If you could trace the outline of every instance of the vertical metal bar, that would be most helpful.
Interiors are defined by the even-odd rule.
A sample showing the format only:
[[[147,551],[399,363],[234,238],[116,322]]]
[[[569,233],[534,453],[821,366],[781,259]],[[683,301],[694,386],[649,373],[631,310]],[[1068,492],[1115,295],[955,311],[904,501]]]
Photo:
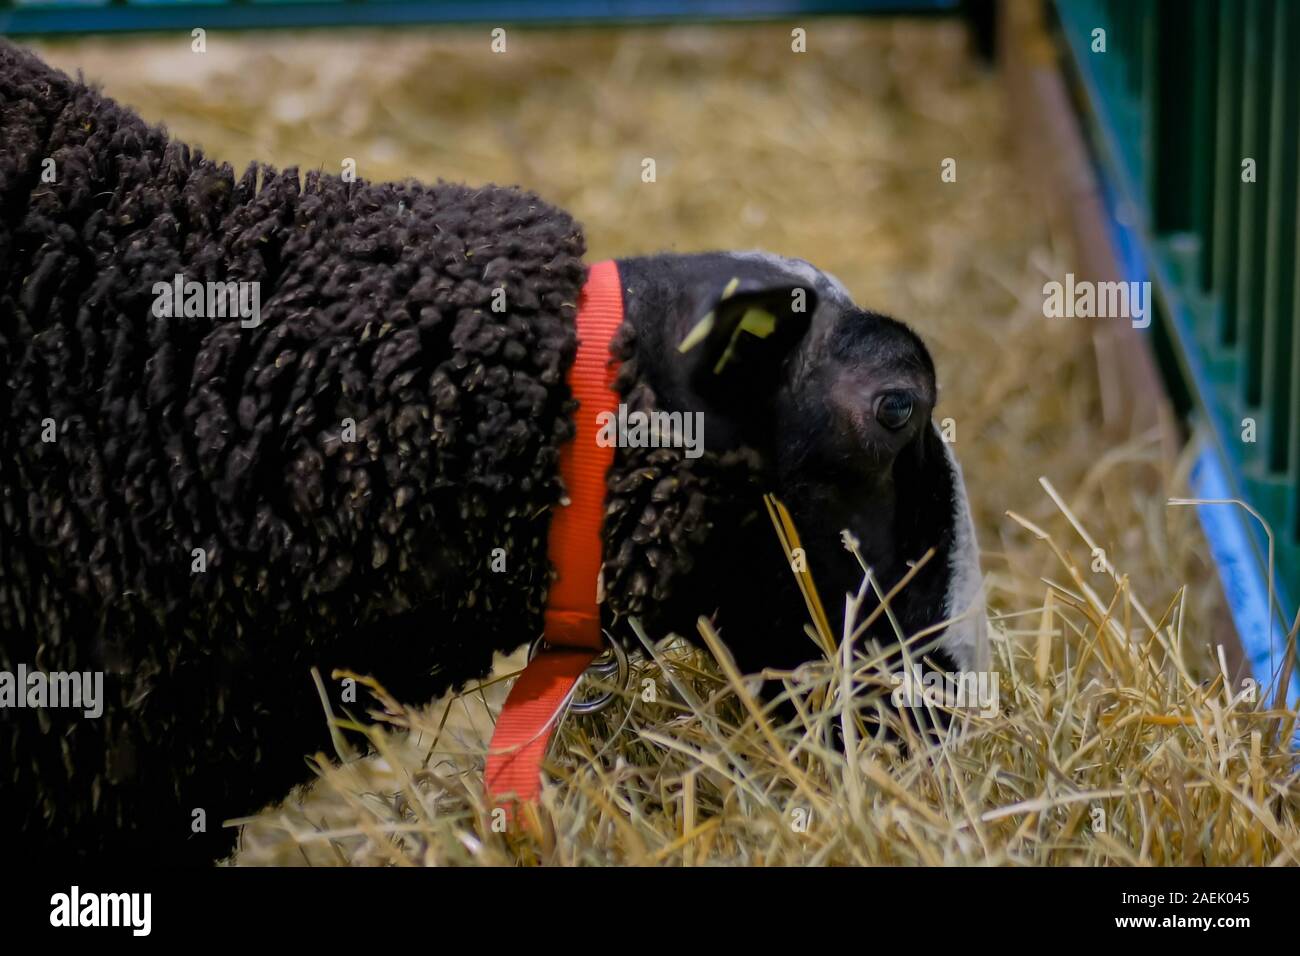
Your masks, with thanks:
[[[1268,184],[1274,173],[1269,164],[1269,149],[1272,83],[1273,24],[1276,5],[1272,0],[1250,0],[1247,7],[1245,77],[1242,143],[1243,157],[1255,161],[1256,182],[1242,182],[1238,238],[1239,254],[1236,294],[1240,341],[1243,347],[1238,375],[1239,396],[1251,407],[1259,406],[1262,398],[1263,334],[1263,300]]]
[[[1289,463],[1291,369],[1293,303],[1297,223],[1295,213],[1300,185],[1300,77],[1300,8],[1283,2],[1277,6],[1273,53],[1270,167],[1265,258],[1263,395],[1265,410],[1263,435],[1268,468],[1284,472]]]
[[[1125,90],[1131,99],[1138,99],[1141,94],[1141,54],[1143,47],[1141,40],[1141,31],[1143,24],[1141,17],[1141,9],[1145,4],[1143,0],[1136,3],[1119,5],[1117,28],[1119,48],[1125,62]]]
[[[1194,98],[1196,73],[1194,23],[1187,15],[1186,4],[1180,0],[1154,0],[1150,5],[1152,14],[1146,18],[1154,53],[1148,59],[1152,88],[1149,99],[1153,116],[1148,135],[1149,149],[1145,183],[1152,207],[1152,221],[1156,234],[1192,228],[1195,197],[1192,180],[1198,145],[1194,138]]]
[[[1237,242],[1237,216],[1242,189],[1241,164],[1242,64],[1244,34],[1239,3],[1234,0],[1220,0],[1219,72],[1216,102],[1215,179],[1213,286],[1218,302],[1218,326],[1216,340],[1220,346],[1233,346],[1237,340],[1236,304]]]
[[[1144,35],[1146,3],[1138,4],[1130,3],[1123,6],[1126,21],[1125,28],[1126,55],[1129,66],[1128,78],[1129,82],[1129,94],[1135,100],[1140,99],[1144,78],[1146,45]]]
[[[1198,282],[1202,291],[1209,291],[1212,285],[1214,246],[1214,214],[1216,191],[1216,159],[1214,147],[1217,118],[1219,54],[1218,29],[1220,8],[1216,0],[1196,0],[1194,13],[1193,94],[1192,118],[1193,128],[1191,149],[1192,165],[1192,226],[1199,239],[1198,262]]]
[[[1138,165],[1135,170],[1136,182],[1141,186],[1145,207],[1143,211],[1147,222],[1154,228],[1157,200],[1152,180],[1157,171],[1156,159],[1159,140],[1157,126],[1160,111],[1158,102],[1160,61],[1158,53],[1159,21],[1159,0],[1148,0],[1140,4],[1133,5],[1137,27],[1138,52],[1140,57],[1139,86],[1136,92],[1136,101],[1140,110],[1138,127],[1136,131],[1138,148],[1137,155]]]
[[[1293,331],[1291,345],[1290,374],[1291,387],[1289,399],[1289,440],[1288,469],[1291,476],[1290,515],[1288,524],[1293,540],[1300,543],[1300,335],[1294,331],[1300,327],[1300,242],[1297,242],[1292,259],[1292,296],[1290,322]],[[1300,197],[1292,209],[1292,223],[1300,223]]]

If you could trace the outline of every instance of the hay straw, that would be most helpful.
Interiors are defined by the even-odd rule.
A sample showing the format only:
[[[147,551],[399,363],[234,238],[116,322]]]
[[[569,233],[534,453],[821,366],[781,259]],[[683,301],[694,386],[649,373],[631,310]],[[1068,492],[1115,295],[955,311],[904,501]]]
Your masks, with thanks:
[[[796,528],[787,508],[775,495],[767,494],[763,499],[784,553],[803,596],[810,615],[818,646],[827,654],[834,652],[835,643],[829,622],[806,560],[806,555]]]
[[[446,732],[428,711],[400,710],[396,720],[413,731],[406,739],[379,725],[366,732],[382,759],[318,765],[325,796],[301,811],[340,814],[338,823],[307,827],[286,809],[251,825],[243,862],[285,862],[303,854],[324,865],[341,853],[353,864],[410,863],[682,864],[1300,864],[1300,774],[1293,753],[1270,742],[1269,725],[1279,714],[1266,700],[1228,689],[1221,678],[1197,681],[1163,653],[1152,659],[1159,619],[1124,630],[1109,611],[1129,587],[1122,577],[1096,600],[1062,603],[1056,590],[1045,591],[1037,625],[1023,641],[1004,619],[995,629],[994,656],[1003,689],[1000,711],[991,716],[956,710],[948,734],[928,742],[895,725],[910,747],[864,733],[847,756],[833,743],[845,704],[865,713],[883,698],[871,652],[845,653],[849,639],[815,667],[782,676],[793,698],[838,701],[784,725],[750,693],[712,628],[700,622],[707,653],[679,646],[641,665],[635,679],[682,686],[685,706],[662,690],[654,702],[629,697],[617,713],[567,719],[552,756],[558,780],[548,787],[543,812],[558,839],[546,848],[523,832],[493,833],[483,809],[476,759],[454,776],[402,781],[396,747]],[[1076,549],[1045,532],[1045,543],[1067,569],[1077,567]],[[357,794],[396,791],[407,797],[401,813],[393,801],[360,801]],[[614,754],[592,763],[589,757],[612,739]],[[438,760],[465,759],[466,752],[448,750]]]

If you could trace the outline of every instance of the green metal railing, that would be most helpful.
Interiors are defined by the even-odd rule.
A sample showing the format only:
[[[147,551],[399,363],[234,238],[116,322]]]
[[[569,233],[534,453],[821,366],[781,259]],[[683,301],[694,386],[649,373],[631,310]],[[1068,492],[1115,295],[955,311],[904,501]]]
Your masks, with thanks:
[[[1159,318],[1151,330],[1154,348],[1174,381],[1171,393],[1204,418],[1233,493],[1258,510],[1273,531],[1277,564],[1276,584],[1283,600],[1300,598],[1300,272],[1297,259],[1300,186],[1300,0],[1057,0],[1055,7],[1117,223],[1116,244],[1131,276],[1152,281]],[[1255,557],[1266,562],[1268,539],[1252,521]]]
[[[0,0],[0,33],[23,35],[185,29],[200,26],[211,29],[262,29],[292,27],[478,23],[536,24],[620,21],[673,22],[686,19],[741,20],[815,15],[904,14],[951,14],[972,0],[549,0],[281,0]]]

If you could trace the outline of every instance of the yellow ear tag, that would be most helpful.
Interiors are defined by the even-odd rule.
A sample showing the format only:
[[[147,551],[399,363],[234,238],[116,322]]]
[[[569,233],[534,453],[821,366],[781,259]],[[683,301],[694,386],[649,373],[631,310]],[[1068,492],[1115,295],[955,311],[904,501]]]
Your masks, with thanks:
[[[765,338],[771,335],[775,330],[776,320],[773,314],[761,308],[751,307],[746,312],[734,329],[727,347],[712,371],[718,375],[733,356],[736,344],[741,333],[745,332],[760,338]]]
[[[742,331],[760,338],[765,338],[771,335],[775,329],[776,320],[773,314],[761,308],[750,308],[746,312],[738,326],[737,331],[733,336],[733,341],[738,333]]]
[[[684,353],[704,340],[712,329],[715,319],[714,311],[710,311],[696,324],[678,346],[679,352]]]
[[[702,342],[712,330],[715,320],[715,313],[711,310],[693,327],[678,347],[679,353],[684,353]],[[738,277],[733,277],[725,287],[720,297],[720,301],[728,298],[733,295],[738,286],[740,281]]]

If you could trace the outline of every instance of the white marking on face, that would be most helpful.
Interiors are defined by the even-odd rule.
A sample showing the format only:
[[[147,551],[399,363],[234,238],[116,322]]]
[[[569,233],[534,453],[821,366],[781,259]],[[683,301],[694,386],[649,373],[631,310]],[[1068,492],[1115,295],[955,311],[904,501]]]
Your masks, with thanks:
[[[985,605],[984,584],[974,526],[960,466],[947,443],[942,444],[954,478],[952,512],[954,528],[953,544],[949,558],[949,581],[945,602],[945,614],[948,619],[957,619],[946,630],[938,643],[951,656],[959,669],[969,671],[984,671],[992,667]]]

